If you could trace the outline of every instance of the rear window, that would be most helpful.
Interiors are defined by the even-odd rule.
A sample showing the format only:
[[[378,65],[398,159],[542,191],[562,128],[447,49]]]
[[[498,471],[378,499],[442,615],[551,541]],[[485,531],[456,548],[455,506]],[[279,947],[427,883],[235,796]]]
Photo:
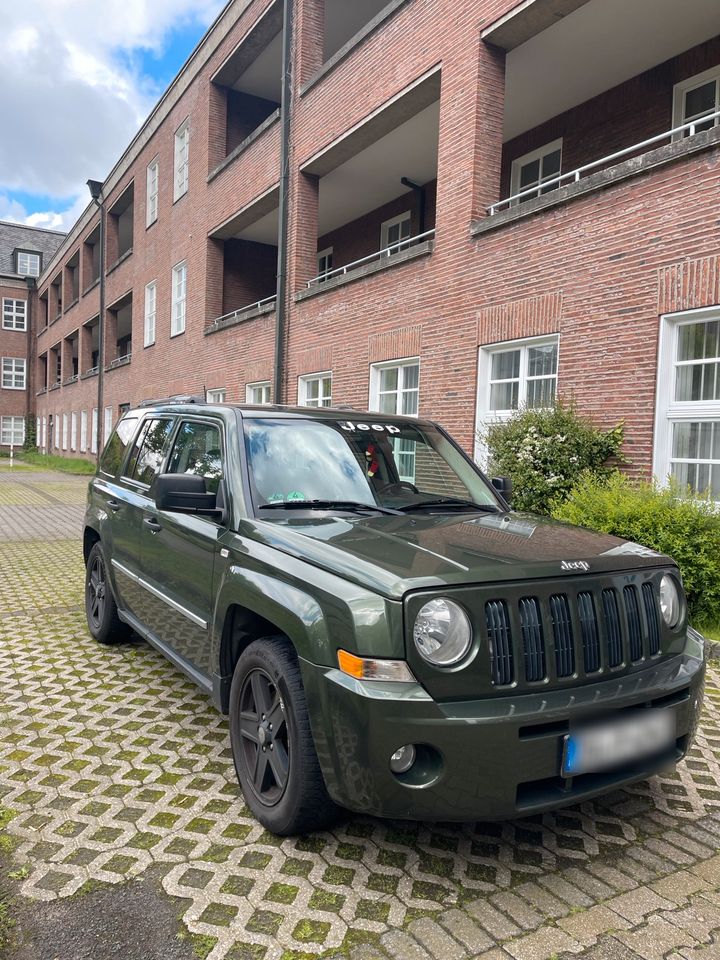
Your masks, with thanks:
[[[104,473],[112,476],[116,476],[124,459],[127,447],[134,434],[138,421],[138,417],[127,417],[120,420],[113,431],[103,452],[99,465],[100,470]]]

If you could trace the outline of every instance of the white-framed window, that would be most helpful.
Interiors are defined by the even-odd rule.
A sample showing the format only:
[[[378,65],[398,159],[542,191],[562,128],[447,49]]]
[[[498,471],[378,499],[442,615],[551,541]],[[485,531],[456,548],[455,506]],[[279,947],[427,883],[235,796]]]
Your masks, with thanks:
[[[508,341],[479,348],[476,426],[479,433],[492,422],[509,419],[516,411],[526,408],[547,408],[553,405],[556,397],[559,355],[559,335],[552,335],[524,340]],[[485,463],[487,452],[478,440],[475,450],[475,457],[478,462]]]
[[[702,121],[702,118],[720,111],[720,65],[676,84],[673,89],[673,127],[696,121]],[[720,122],[720,118],[716,117],[696,124],[695,133],[709,129]],[[687,130],[676,135],[675,139],[682,139],[691,133]]]
[[[157,157],[147,166],[146,181],[146,226],[149,226],[157,220],[158,214],[159,178],[159,161]]]
[[[299,377],[298,385],[298,404],[313,407],[328,407],[332,405],[332,372],[323,372]]]
[[[67,413],[62,413],[62,450],[65,451],[68,449],[68,417]]]
[[[226,389],[224,388],[207,389],[206,394],[207,402],[212,403],[225,403],[226,399]]]
[[[80,414],[80,452],[84,453],[87,452],[87,440],[88,418],[87,410],[82,410]]]
[[[60,449],[60,438],[61,440],[60,431],[60,415],[57,413],[55,413],[53,421],[54,430],[53,428],[54,445],[55,449]]]
[[[144,321],[144,346],[149,346],[155,343],[156,327],[156,282],[152,281],[146,285],[145,290]]]
[[[71,414],[70,443],[70,448],[73,452],[77,450],[77,413],[72,410]]]
[[[708,309],[694,310],[679,314],[665,315],[661,320],[653,471],[661,482],[670,477],[693,492],[700,493],[709,490],[713,499],[720,501],[720,306]]]
[[[42,416],[42,421],[40,439],[40,444],[43,450],[47,450],[47,420],[46,416]]]
[[[534,198],[558,188],[558,183],[543,186],[546,182],[558,176],[561,172],[562,152],[562,137],[520,157],[513,161],[511,167],[511,175],[510,194],[514,195],[535,187],[538,188],[515,202],[520,203]]]
[[[174,139],[174,200],[177,200],[187,192],[189,176],[189,139],[190,133],[189,118],[187,118],[176,131]]]
[[[410,211],[405,211],[399,215],[381,223],[380,249],[383,250],[393,246],[410,237],[412,220]],[[398,251],[402,247],[395,247],[393,253]]]
[[[27,301],[21,299],[3,298],[2,303],[2,329],[24,331],[27,329]]]
[[[371,365],[370,373],[370,409],[380,412],[401,415],[417,416],[419,407],[419,361],[416,357]]]
[[[26,387],[26,360],[22,358],[2,357],[2,388],[7,389],[24,390]]]
[[[317,253],[317,277],[325,277],[333,268],[333,247],[331,246]]]
[[[370,409],[384,413],[417,417],[419,409],[419,358],[408,358],[383,363],[373,364],[370,369]],[[392,439],[391,443],[400,480],[415,483],[415,462],[416,442],[412,441]]]
[[[0,444],[10,446],[22,446],[25,438],[25,422],[23,416],[2,416],[0,419]]]
[[[250,404],[259,405],[267,405],[271,403],[271,396],[272,388],[270,380],[246,384],[246,402]]]
[[[103,437],[103,444],[106,444],[112,431],[113,423],[113,410],[112,406],[106,406],[104,410]]]
[[[18,251],[17,256],[17,273],[22,276],[28,276],[35,277],[39,276],[40,268],[40,254]]]
[[[98,427],[99,411],[97,407],[92,408],[90,447],[92,453],[96,454],[98,449],[97,439],[98,437]]]
[[[186,262],[184,261],[174,266],[172,270],[172,302],[171,325],[171,336],[175,336],[184,332],[186,320],[186,292],[187,270]]]

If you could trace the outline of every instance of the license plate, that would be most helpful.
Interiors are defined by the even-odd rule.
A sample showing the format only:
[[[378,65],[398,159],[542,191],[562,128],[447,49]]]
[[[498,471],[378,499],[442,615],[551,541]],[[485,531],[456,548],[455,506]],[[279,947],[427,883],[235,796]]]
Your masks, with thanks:
[[[671,711],[660,709],[650,709],[633,715],[569,734],[565,738],[561,774],[567,777],[609,769],[662,752],[674,741],[676,735],[675,714]]]

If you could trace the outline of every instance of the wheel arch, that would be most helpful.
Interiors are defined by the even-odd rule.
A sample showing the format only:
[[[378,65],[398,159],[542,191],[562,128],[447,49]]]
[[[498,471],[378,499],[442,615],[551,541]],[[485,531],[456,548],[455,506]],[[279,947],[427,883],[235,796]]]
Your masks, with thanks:
[[[92,527],[86,526],[83,533],[83,556],[85,564],[87,564],[90,552],[95,543],[101,540],[99,533]]]

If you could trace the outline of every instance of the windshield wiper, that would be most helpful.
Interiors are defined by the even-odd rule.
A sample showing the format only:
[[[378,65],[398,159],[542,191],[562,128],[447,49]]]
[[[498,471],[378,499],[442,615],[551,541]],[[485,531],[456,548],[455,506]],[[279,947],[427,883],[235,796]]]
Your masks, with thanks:
[[[478,504],[472,501],[449,497],[443,497],[430,500],[417,502],[404,505],[400,509],[404,512],[440,506],[445,509],[448,508],[454,508],[471,509],[484,512],[500,512],[500,508],[492,504]]]
[[[322,499],[315,499],[311,500],[305,500],[275,501],[259,505],[259,509],[331,509],[344,510],[350,512],[376,512],[389,515],[402,515],[402,511],[373,504],[369,504],[353,501]]]

